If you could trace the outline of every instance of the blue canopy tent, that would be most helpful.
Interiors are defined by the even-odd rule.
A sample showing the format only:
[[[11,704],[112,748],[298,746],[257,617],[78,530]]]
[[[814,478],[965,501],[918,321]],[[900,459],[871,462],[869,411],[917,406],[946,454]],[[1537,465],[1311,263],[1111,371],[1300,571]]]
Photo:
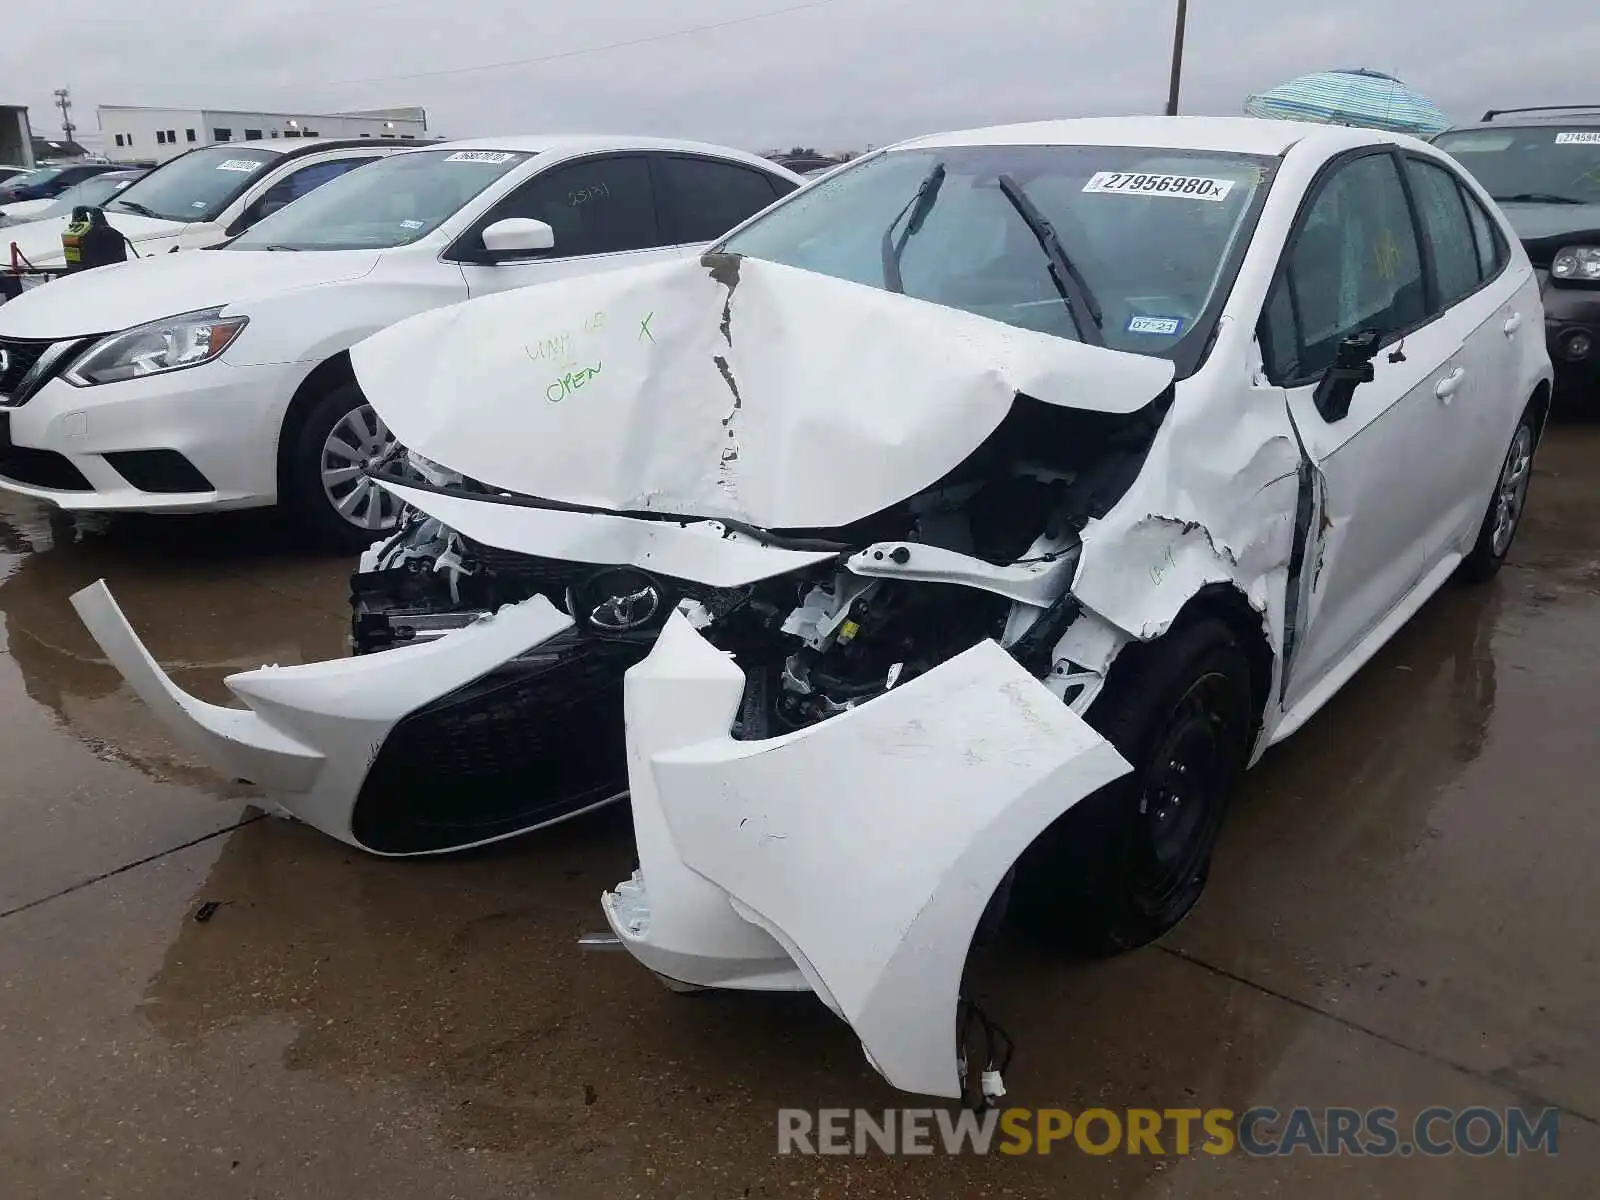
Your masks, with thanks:
[[[1265,92],[1247,97],[1244,107],[1247,114],[1261,117],[1359,126],[1428,137],[1449,128],[1450,120],[1432,101],[1391,76],[1361,67],[1320,72],[1302,76]]]

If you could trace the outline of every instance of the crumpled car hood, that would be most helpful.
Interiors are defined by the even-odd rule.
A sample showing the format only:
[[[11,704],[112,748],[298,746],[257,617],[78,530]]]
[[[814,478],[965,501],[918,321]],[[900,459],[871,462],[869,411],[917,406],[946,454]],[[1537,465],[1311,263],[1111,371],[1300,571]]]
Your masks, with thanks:
[[[351,351],[355,372],[366,395],[401,442],[426,458],[497,488],[606,511],[712,517],[775,529],[830,528],[868,516],[934,483],[968,456],[1003,419],[1019,392],[1046,403],[1110,412],[1134,412],[1158,397],[1174,378],[1171,362],[1079,344],[878,289],[760,260],[712,255],[564,280],[430,311],[376,334]]]

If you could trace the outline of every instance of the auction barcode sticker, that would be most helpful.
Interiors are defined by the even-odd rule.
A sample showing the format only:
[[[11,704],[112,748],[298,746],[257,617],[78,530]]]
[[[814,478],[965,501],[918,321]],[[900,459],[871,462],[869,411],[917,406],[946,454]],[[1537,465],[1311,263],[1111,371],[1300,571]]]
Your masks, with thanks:
[[[1234,185],[1232,180],[1204,177],[1158,174],[1118,172],[1097,172],[1081,189],[1085,193],[1151,195],[1220,202],[1226,199]]]
[[[1554,140],[1555,144],[1600,144],[1600,131],[1575,131],[1558,133]]]
[[[221,171],[244,172],[253,172],[263,165],[259,160],[249,160],[231,159],[218,164],[215,169]]]
[[[464,162],[490,164],[501,164],[511,160],[516,155],[508,152],[480,151],[465,150],[452,153],[443,161],[448,162]]]

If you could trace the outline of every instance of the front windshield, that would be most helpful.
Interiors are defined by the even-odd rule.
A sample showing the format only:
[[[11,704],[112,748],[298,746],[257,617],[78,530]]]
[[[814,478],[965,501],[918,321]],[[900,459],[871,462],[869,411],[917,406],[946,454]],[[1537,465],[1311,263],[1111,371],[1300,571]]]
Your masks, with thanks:
[[[73,209],[79,206],[100,206],[130,186],[139,177],[119,176],[116,172],[93,177],[67,189],[45,210],[39,214],[40,218],[71,215]]]
[[[225,144],[189,152],[157,168],[120,194],[110,208],[139,215],[186,223],[213,220],[256,178],[282,159],[280,152],[241,145]]]
[[[497,180],[529,157],[527,153],[480,150],[430,150],[400,153],[335,179],[263,220],[227,246],[229,250],[313,250],[380,249],[409,244],[427,235]]]
[[[1035,331],[1141,353],[1168,356],[1205,321],[1270,179],[1277,160],[1252,156],[1145,148],[1062,146],[978,146],[893,151],[818,181],[725,242],[722,249],[906,294]],[[1054,271],[1040,234],[1023,214],[1030,207],[1053,229],[1068,269]]]
[[[1600,204],[1600,128],[1575,129],[1552,125],[1480,129],[1439,135],[1433,144],[1456,158],[1498,202],[1515,202]]]

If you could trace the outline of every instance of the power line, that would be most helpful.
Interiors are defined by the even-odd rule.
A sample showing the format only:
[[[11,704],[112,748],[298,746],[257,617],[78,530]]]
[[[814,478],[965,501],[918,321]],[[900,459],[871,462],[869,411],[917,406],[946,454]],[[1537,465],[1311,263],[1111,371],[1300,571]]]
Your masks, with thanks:
[[[319,85],[329,87],[358,85],[455,75],[522,66],[528,66],[637,46],[772,18],[797,12],[830,6],[839,0],[811,0],[805,3],[643,37],[523,59],[503,61],[470,66],[340,81]]]

